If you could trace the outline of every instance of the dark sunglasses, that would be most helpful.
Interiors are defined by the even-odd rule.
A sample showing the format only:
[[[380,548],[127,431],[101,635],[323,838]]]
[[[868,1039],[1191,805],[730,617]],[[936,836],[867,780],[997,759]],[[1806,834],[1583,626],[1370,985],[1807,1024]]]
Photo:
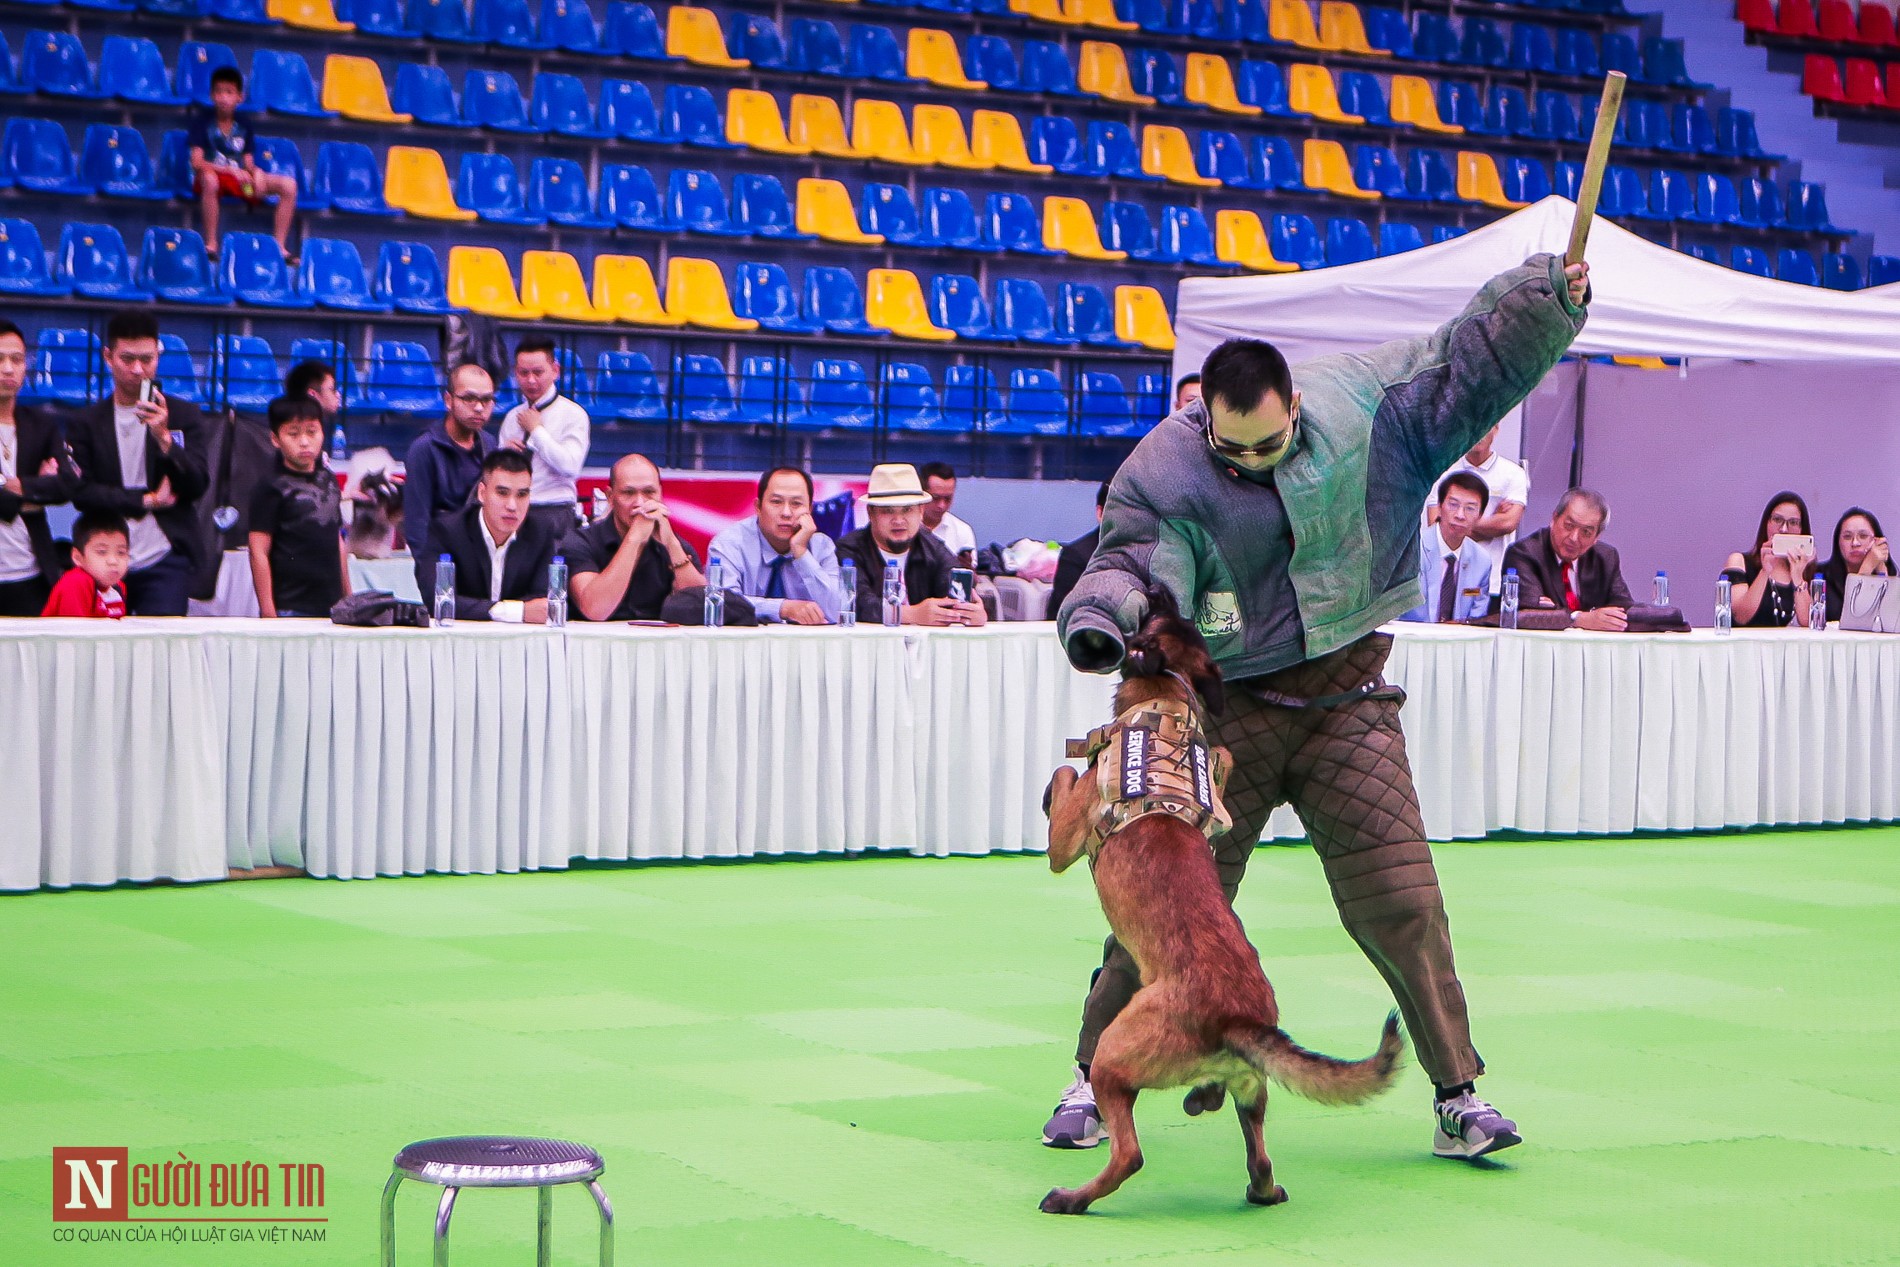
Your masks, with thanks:
[[[1271,456],[1287,446],[1300,417],[1300,407],[1297,401],[1289,414],[1287,429],[1265,440],[1249,445],[1241,445],[1221,437],[1214,431],[1212,411],[1207,411],[1207,421],[1204,427],[1204,437],[1210,451],[1218,457],[1241,461]]]

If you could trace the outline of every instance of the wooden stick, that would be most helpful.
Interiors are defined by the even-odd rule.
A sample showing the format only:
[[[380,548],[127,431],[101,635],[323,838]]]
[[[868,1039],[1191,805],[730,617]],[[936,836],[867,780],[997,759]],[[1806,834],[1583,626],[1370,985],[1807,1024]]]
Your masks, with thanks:
[[[1606,76],[1579,190],[1575,217],[1569,245],[1565,258],[1566,265],[1578,263],[1584,259],[1585,249],[1598,202],[1626,82],[1626,74],[1611,70]]]

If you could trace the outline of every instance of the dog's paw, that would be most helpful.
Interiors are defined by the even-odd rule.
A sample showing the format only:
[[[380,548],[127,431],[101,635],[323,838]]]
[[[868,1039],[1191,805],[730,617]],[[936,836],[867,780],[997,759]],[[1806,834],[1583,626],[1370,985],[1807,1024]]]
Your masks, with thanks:
[[[1040,1210],[1045,1213],[1058,1214],[1082,1214],[1086,1212],[1088,1203],[1080,1197],[1078,1190],[1066,1190],[1057,1188],[1050,1191],[1040,1203]]]
[[[1190,1117],[1220,1110],[1225,1101],[1226,1093],[1224,1086],[1217,1084],[1208,1084],[1192,1088],[1184,1098],[1183,1105],[1185,1111]]]
[[[1282,1186],[1274,1185],[1269,1192],[1262,1194],[1250,1186],[1246,1193],[1246,1200],[1251,1204],[1265,1206],[1271,1206],[1283,1203],[1289,1199],[1286,1191]]]

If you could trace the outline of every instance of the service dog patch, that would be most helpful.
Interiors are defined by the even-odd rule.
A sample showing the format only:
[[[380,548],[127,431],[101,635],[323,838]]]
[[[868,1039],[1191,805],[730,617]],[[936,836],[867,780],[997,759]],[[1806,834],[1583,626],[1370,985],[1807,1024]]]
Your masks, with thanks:
[[[1150,729],[1129,725],[1123,732],[1120,765],[1121,770],[1120,791],[1123,799],[1138,799],[1146,794],[1148,776],[1153,750],[1154,734]]]
[[[1193,741],[1189,748],[1196,802],[1201,809],[1211,809],[1214,804],[1211,771],[1211,759],[1207,746],[1199,741]]]

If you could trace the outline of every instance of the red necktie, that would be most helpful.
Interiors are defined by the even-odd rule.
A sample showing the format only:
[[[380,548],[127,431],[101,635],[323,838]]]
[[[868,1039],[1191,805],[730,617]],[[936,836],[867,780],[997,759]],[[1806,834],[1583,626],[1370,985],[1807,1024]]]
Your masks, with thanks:
[[[1580,601],[1573,582],[1574,562],[1566,563],[1563,569],[1564,595],[1566,608],[1573,613],[1580,610]]]

